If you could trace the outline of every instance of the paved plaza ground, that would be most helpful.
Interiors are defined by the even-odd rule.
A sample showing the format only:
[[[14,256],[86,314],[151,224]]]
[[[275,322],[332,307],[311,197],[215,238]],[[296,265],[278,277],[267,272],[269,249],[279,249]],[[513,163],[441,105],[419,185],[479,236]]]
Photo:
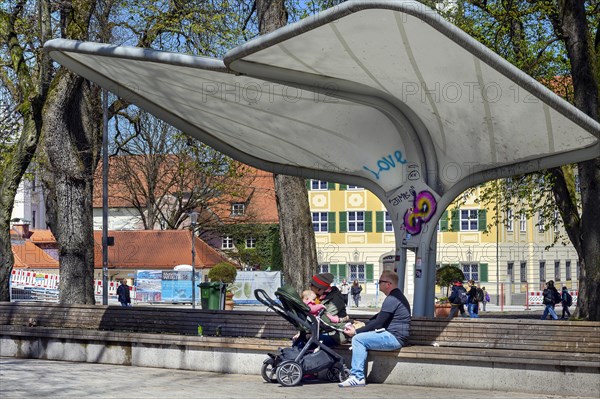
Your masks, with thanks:
[[[113,398],[144,399],[151,398],[180,399],[241,398],[247,399],[256,398],[318,399],[322,398],[333,399],[342,397],[361,398],[375,398],[446,399],[466,397],[473,399],[511,398],[515,399],[556,398],[564,396],[541,395],[507,392],[405,386],[385,384],[371,384],[361,388],[338,388],[335,383],[325,382],[311,382],[297,387],[285,388],[278,385],[264,382],[259,375],[241,375],[152,368],[117,366],[112,365],[9,358],[3,357],[0,361],[0,397],[4,399],[23,398]]]

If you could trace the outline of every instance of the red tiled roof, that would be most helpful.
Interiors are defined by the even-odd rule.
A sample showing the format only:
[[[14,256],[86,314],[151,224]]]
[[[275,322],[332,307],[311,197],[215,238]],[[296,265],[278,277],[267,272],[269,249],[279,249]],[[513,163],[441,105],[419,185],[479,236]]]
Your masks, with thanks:
[[[109,237],[114,237],[115,245],[109,248],[109,268],[115,269],[138,269],[142,268],[153,269],[170,269],[178,265],[191,264],[191,233],[186,230],[141,230],[137,231],[108,231]],[[59,269],[59,263],[35,244],[51,244],[56,242],[50,230],[33,230],[32,240],[26,240],[21,244],[12,246],[15,259],[14,268],[42,268]],[[198,268],[209,268],[227,259],[199,238],[194,236],[196,253],[194,265]],[[102,231],[94,231],[95,246],[94,251],[96,269],[102,269]]]
[[[140,231],[109,231],[109,237],[114,237],[114,246],[109,247],[108,261],[108,268],[157,269],[172,268],[178,265],[191,265],[191,232],[184,230],[142,230]],[[199,268],[209,268],[220,262],[228,260],[214,249],[195,236],[195,266]],[[102,231],[94,231],[95,243],[95,268],[102,268]]]
[[[242,176],[238,186],[242,188],[234,191],[239,191],[238,195],[217,199],[209,206],[210,210],[205,209],[201,211],[205,213],[211,212],[215,215],[224,223],[244,221],[255,223],[278,223],[278,215],[276,205],[273,177],[272,173],[256,169],[246,165],[242,165],[239,170]],[[119,196],[120,192],[126,193],[126,189],[118,177],[112,176],[109,180],[109,208],[132,207],[131,203],[124,198],[127,194]],[[94,176],[94,189],[93,208],[102,208],[102,189],[101,180],[102,164],[100,161]],[[141,168],[140,164],[135,157],[130,156],[126,157],[111,157],[109,163],[110,169],[115,173],[115,164],[131,161],[128,165],[133,168]],[[238,202],[246,204],[245,216],[231,219],[231,205]],[[143,177],[140,172],[140,180],[144,186],[143,190],[146,190]],[[143,194],[137,201],[144,202]]]
[[[56,243],[56,240],[51,231],[52,230],[32,229],[30,231],[32,234],[30,238],[30,241],[36,244]]]
[[[17,268],[44,269],[46,268],[51,269],[58,269],[59,265],[58,261],[54,259],[31,241],[24,241],[23,244],[12,245],[12,250],[15,258],[14,267]]]
[[[240,222],[261,223],[265,224],[278,223],[278,214],[276,204],[275,191],[273,177],[272,173],[256,169],[246,166],[248,175],[244,180],[247,187],[242,195],[230,198],[230,201],[221,203],[213,207],[213,210],[220,220],[226,223]],[[234,203],[244,203],[246,206],[245,211],[243,216],[231,216],[231,205]]]
[[[248,205],[248,213],[259,223],[278,223],[278,213],[276,203],[274,183],[272,173],[258,170],[256,176],[250,187],[254,188],[254,191]]]

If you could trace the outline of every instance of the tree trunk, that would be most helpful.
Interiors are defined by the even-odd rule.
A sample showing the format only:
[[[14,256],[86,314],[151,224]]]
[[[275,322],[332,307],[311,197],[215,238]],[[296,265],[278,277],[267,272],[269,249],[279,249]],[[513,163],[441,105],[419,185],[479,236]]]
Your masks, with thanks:
[[[579,291],[577,307],[574,316],[595,321],[600,321],[600,208],[597,203],[600,196],[600,157],[592,160],[584,162],[578,164],[581,192],[581,204],[582,214],[578,226],[570,226],[567,220],[564,225],[567,230],[572,229],[569,234],[578,252],[580,264],[579,269]],[[574,89],[574,105],[595,120],[599,120],[598,109],[599,87],[595,72],[598,66],[594,64],[597,60],[593,45],[594,44],[588,29],[585,11],[585,2],[581,0],[568,0],[559,4],[559,9],[553,22],[555,29],[563,35],[570,63]]]
[[[285,7],[284,0],[255,0],[259,27],[259,33],[262,35],[266,34],[286,25],[287,23],[287,11]]]
[[[600,207],[597,202],[600,197],[600,157],[592,160],[580,163],[578,165],[580,179],[582,208],[581,227],[581,247],[579,271],[579,288],[577,304],[574,316],[580,318],[584,318],[594,321],[600,321]]]
[[[279,215],[281,248],[283,257],[283,270],[284,280],[292,285],[300,292],[308,287],[312,275],[316,270],[317,263],[316,252],[316,246],[305,181],[301,178],[282,175],[274,176],[275,183],[276,201]]]
[[[312,275],[316,270],[317,263],[316,252],[316,246],[306,186],[303,178],[280,175],[274,176],[275,188],[280,227],[280,239],[283,261],[283,273],[285,282],[291,284],[300,292],[308,287]],[[256,7],[259,24],[259,34],[265,34],[287,24],[287,13],[283,0],[256,0]]]
[[[46,205],[50,228],[57,239],[60,265],[60,303],[70,303],[91,304],[95,303],[93,282],[94,278],[94,253],[92,197],[93,189],[93,173],[98,162],[101,142],[100,105],[97,88],[92,88],[90,83],[63,68],[58,74],[44,109],[43,144],[45,167],[43,178],[46,194]]]
[[[9,284],[10,278],[14,262],[10,236],[10,220],[16,194],[20,183],[33,157],[39,138],[39,131],[36,126],[37,124],[29,117],[34,113],[31,109],[24,117],[23,129],[15,148],[10,155],[10,160],[7,164],[0,179],[0,301],[10,301]]]

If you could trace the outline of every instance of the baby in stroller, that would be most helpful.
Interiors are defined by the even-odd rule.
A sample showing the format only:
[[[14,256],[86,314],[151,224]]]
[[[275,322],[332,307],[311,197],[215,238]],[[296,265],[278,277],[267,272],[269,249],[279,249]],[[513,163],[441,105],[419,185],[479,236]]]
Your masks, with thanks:
[[[350,374],[344,363],[344,359],[332,349],[320,341],[319,336],[322,331],[342,331],[337,327],[331,324],[331,320],[326,316],[322,315],[323,310],[318,310],[317,316],[312,314],[309,305],[304,303],[294,288],[288,285],[284,285],[275,292],[275,296],[279,301],[270,298],[264,290],[259,289],[255,290],[255,298],[285,319],[298,329],[299,333],[297,339],[293,340],[292,346],[287,348],[280,348],[279,353],[269,353],[262,366],[261,375],[268,382],[278,382],[284,386],[294,386],[299,384],[305,376],[312,376],[325,370],[327,379],[333,382],[343,381]]]
[[[325,306],[321,304],[317,304],[316,301],[317,295],[311,290],[304,290],[302,293],[302,299],[304,303],[308,306],[312,315],[316,316],[320,316],[321,314],[329,319],[333,323],[339,323],[340,321],[339,316],[329,314],[325,312]]]

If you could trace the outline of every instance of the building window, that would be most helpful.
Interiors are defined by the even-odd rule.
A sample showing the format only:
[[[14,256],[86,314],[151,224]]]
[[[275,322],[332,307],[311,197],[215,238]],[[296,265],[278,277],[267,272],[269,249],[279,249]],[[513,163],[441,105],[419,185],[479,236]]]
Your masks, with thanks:
[[[470,280],[479,281],[478,268],[478,264],[474,264],[466,263],[467,264],[462,264],[463,273],[467,281]]]
[[[580,178],[578,174],[576,174],[575,177],[575,189],[577,193],[580,193]]]
[[[247,237],[246,240],[246,247],[247,249],[256,248],[256,239],[253,237]]]
[[[525,262],[521,262],[520,265],[520,282],[527,282],[527,263]]]
[[[526,232],[527,218],[528,217],[524,214],[521,214],[520,217],[520,232]]]
[[[348,211],[347,232],[364,232],[364,211]]]
[[[460,209],[460,221],[461,231],[478,231],[478,211],[475,209],[466,209],[468,210]]]
[[[222,239],[222,243],[221,248],[224,249],[233,249],[234,247],[233,242],[233,238],[230,236],[223,236]]]
[[[505,219],[506,230],[510,232],[513,232],[513,227],[514,229],[513,222],[513,213],[512,209],[508,209],[506,213],[506,221]]]
[[[350,190],[360,190],[363,188],[355,185],[347,185],[347,189]]]
[[[243,203],[233,203],[232,206],[231,215],[234,216],[240,216],[244,215],[245,209],[245,204]]]
[[[545,222],[544,217],[541,212],[538,212],[538,225],[537,223],[538,228],[538,232],[542,233],[545,230],[544,227]]]
[[[565,262],[565,266],[566,280],[568,281],[572,280],[571,271],[571,262],[570,260],[566,260]]]
[[[507,275],[509,276],[509,280],[511,283],[514,282],[514,262],[508,262],[507,265]]]
[[[554,279],[555,281],[559,281],[561,280],[560,275],[560,261],[558,260],[554,262]]]
[[[36,212],[34,209],[32,212],[32,228],[35,229],[36,227]]]
[[[312,215],[313,228],[314,232],[328,232],[328,213],[326,212],[313,212]]]
[[[559,232],[559,228],[560,220],[559,213],[556,209],[554,212],[554,233],[558,233]]]
[[[311,190],[327,190],[328,188],[328,184],[326,181],[316,180],[311,180]]]
[[[391,218],[389,214],[390,213],[386,211],[385,214],[385,232],[392,232],[394,231]],[[439,226],[439,223],[438,224]]]
[[[365,265],[363,264],[350,264],[349,267],[349,280],[352,281],[357,280],[360,282],[365,282]]]
[[[546,280],[545,261],[540,261],[539,264],[539,281],[541,282],[545,282]]]
[[[329,273],[329,264],[319,264],[318,267],[318,273]]]

